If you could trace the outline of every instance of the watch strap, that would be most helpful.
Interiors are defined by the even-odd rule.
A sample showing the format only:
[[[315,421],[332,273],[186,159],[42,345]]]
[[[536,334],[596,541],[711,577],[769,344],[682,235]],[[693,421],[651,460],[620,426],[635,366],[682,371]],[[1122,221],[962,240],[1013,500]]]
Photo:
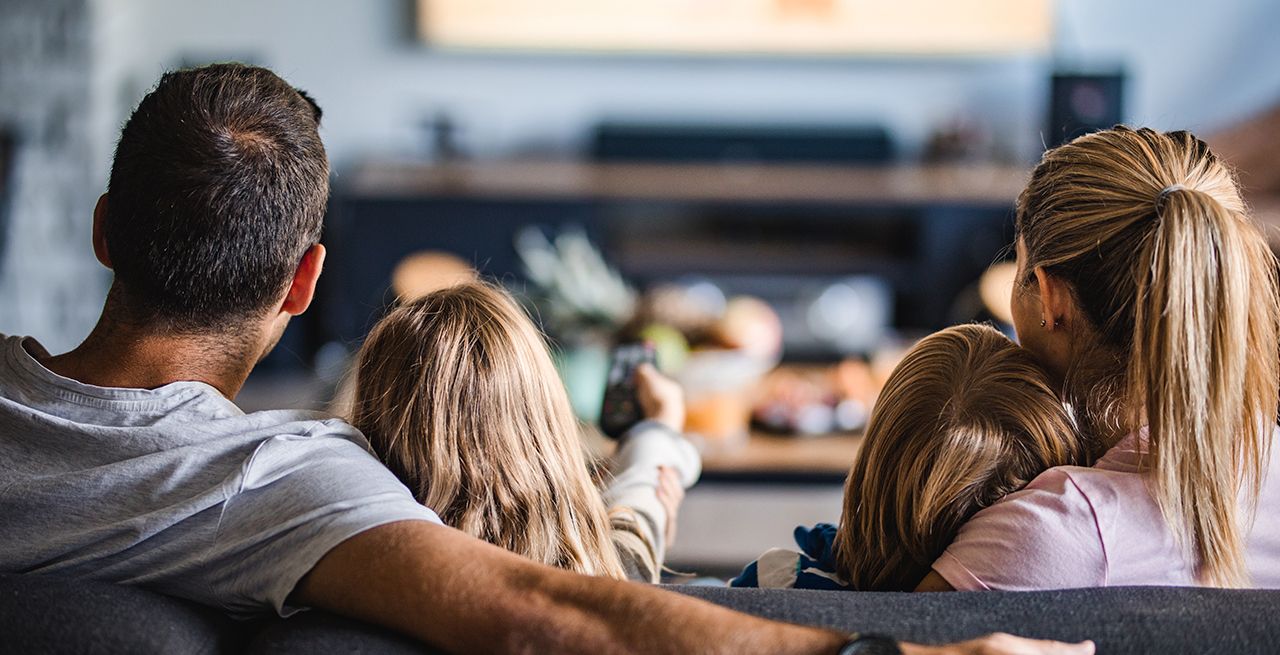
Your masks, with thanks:
[[[874,634],[852,633],[838,652],[838,655],[901,655],[901,650],[896,639],[884,635]]]

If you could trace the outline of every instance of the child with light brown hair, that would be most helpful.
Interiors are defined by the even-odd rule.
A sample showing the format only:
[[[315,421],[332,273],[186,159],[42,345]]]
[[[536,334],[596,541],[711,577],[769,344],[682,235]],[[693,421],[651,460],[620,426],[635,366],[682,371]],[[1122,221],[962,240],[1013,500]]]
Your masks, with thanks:
[[[700,456],[680,432],[685,420],[681,387],[646,365],[637,370],[637,396],[646,418],[623,435],[601,490],[589,470],[577,418],[539,330],[508,293],[488,284],[471,282],[440,290],[395,308],[373,328],[358,356],[351,423],[367,436],[376,455],[409,489],[418,501],[435,510],[445,524],[541,563],[592,575],[657,582],[683,492],[700,475]]]
[[[846,482],[843,512],[838,526],[797,527],[794,537],[802,552],[779,549],[769,550],[731,582],[732,586],[902,591],[913,591],[968,517],[1027,484],[1041,472],[1055,466],[1083,463],[1086,453],[1046,374],[1029,354],[993,328],[982,325],[960,325],[932,334],[911,348],[890,375],[874,407],[858,458]]]

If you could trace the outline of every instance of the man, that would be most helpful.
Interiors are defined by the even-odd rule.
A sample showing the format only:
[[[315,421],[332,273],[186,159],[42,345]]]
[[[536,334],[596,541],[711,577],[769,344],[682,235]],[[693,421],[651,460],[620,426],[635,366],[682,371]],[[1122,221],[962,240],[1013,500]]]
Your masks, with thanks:
[[[242,414],[231,402],[254,365],[274,346],[290,318],[308,309],[326,253],[318,240],[328,191],[328,164],[318,135],[319,107],[267,70],[231,64],[167,74],[138,107],[122,131],[108,187],[94,211],[93,251],[115,275],[100,321],[82,345],[53,357],[31,339],[9,337],[0,346],[0,571],[80,576],[143,586],[245,615],[317,607],[388,626],[453,652],[622,652],[835,653],[850,638],[833,632],[768,622],[646,586],[585,577],[538,565],[447,528],[369,455],[361,434],[339,420],[293,411]],[[998,636],[943,650],[904,645],[906,652],[1092,652],[1092,644],[1069,647]]]

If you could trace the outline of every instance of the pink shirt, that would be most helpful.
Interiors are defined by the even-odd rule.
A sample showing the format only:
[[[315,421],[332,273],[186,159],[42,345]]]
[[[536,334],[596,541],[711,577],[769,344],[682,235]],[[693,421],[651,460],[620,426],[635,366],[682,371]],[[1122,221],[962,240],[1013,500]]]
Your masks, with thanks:
[[[1196,559],[1178,547],[1137,467],[1146,445],[1145,431],[1124,438],[1092,467],[1058,467],[1044,472],[1025,488],[976,514],[959,532],[955,541],[932,567],[957,590],[1022,590],[1133,585],[1196,586]],[[1246,549],[1246,562],[1254,588],[1280,588],[1280,480],[1280,443],[1273,451]]]

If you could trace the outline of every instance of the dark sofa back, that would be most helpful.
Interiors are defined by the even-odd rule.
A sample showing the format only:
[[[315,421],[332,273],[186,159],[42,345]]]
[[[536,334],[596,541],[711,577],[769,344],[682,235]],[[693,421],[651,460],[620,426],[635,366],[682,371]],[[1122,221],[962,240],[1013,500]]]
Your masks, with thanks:
[[[177,655],[209,655],[239,651],[248,635],[244,624],[238,624],[214,610],[140,589],[91,581],[71,580],[44,576],[0,575],[0,651],[7,653],[170,653]]]
[[[993,632],[1006,632],[1022,636],[1065,641],[1094,640],[1100,655],[1127,653],[1280,653],[1280,590],[1233,590],[1159,587],[1125,587],[1029,592],[911,593],[856,593],[833,591],[736,589],[705,587],[681,587],[681,592],[765,618],[830,627],[847,631],[881,632],[901,639],[927,643],[954,642]]]

